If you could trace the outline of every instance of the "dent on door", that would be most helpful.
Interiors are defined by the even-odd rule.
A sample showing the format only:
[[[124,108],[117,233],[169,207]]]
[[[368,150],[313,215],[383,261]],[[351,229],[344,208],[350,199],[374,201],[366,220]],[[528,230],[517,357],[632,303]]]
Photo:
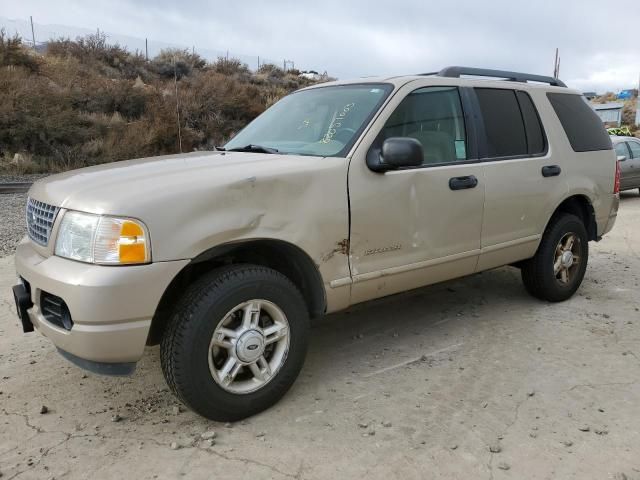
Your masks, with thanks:
[[[351,188],[352,226],[350,255],[353,281],[352,303],[386,295],[472,273],[475,269],[479,252],[484,190],[481,165],[460,165],[420,169],[376,175],[363,171],[355,172]],[[452,178],[474,176],[478,184],[473,188],[467,187],[461,190],[452,190],[449,185]]]

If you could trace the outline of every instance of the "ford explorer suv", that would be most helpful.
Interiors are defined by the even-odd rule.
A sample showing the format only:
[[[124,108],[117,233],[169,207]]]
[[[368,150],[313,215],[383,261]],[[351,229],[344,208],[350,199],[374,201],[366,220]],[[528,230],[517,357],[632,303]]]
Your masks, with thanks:
[[[598,240],[613,228],[619,201],[619,167],[612,143],[600,121],[581,95],[555,78],[494,70],[448,67],[438,73],[324,83],[289,94],[258,117],[219,150],[139,159],[86,168],[41,179],[31,187],[26,210],[28,235],[17,247],[15,261],[19,282],[13,289],[24,332],[39,330],[73,363],[96,373],[118,375],[131,374],[146,345],[160,345],[161,366],[168,385],[184,404],[211,420],[234,421],[266,409],[283,397],[301,370],[310,337],[310,320],[355,304],[506,265],[520,268],[525,289],[540,301],[557,302],[570,298],[579,287],[587,269],[589,242]]]

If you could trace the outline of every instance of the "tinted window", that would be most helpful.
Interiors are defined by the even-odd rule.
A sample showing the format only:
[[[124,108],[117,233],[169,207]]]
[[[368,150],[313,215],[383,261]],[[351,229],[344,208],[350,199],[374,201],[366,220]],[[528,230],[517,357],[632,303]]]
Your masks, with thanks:
[[[582,95],[558,93],[546,93],[561,123],[573,150],[577,152],[604,150],[612,149],[611,141],[600,119],[593,109],[588,104]]]
[[[632,154],[632,158],[637,159],[635,158],[640,158],[640,142],[630,141],[629,143],[628,141],[629,150],[630,148]]]
[[[486,134],[487,152],[487,157],[506,157],[527,154],[528,150],[524,122],[516,96],[515,91],[511,90],[477,88],[476,92],[484,124]]]
[[[459,161],[467,159],[466,133],[460,97],[458,89],[454,87],[428,87],[413,91],[403,100],[387,121],[382,131],[382,138],[399,137],[409,137],[417,139],[423,145],[424,155],[424,165]]]
[[[526,92],[518,91],[517,94],[525,126],[528,149],[528,153],[533,155],[543,153],[546,147],[543,129],[536,109],[530,97]]]
[[[629,158],[629,152],[626,145],[626,142],[620,142],[622,143],[617,143],[615,146],[615,151],[617,156],[624,156],[628,158]]]

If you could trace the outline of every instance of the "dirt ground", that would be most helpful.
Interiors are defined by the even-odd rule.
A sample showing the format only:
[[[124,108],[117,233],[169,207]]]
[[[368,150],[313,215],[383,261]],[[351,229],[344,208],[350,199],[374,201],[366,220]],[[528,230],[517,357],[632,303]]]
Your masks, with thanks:
[[[575,298],[561,304],[545,304],[528,297],[516,269],[504,268],[382,300],[316,322],[310,352],[302,374],[288,395],[270,410],[232,426],[210,422],[182,408],[166,388],[161,374],[157,347],[148,349],[134,376],[122,379],[89,375],[64,361],[40,334],[21,334],[8,288],[15,282],[11,257],[0,258],[0,471],[2,479],[199,478],[232,479],[257,478],[341,479],[345,478],[460,479],[640,479],[640,198],[637,193],[623,194],[617,226],[601,243],[591,243],[591,257],[585,281]],[[213,443],[200,435],[213,430],[216,435]]]

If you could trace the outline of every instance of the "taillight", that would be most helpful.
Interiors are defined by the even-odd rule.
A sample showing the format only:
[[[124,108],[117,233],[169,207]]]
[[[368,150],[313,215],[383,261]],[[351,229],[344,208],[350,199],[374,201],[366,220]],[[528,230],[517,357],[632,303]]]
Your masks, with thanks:
[[[620,162],[616,160],[615,175],[614,185],[613,192],[614,194],[618,194],[620,191],[620,176],[621,178]]]

